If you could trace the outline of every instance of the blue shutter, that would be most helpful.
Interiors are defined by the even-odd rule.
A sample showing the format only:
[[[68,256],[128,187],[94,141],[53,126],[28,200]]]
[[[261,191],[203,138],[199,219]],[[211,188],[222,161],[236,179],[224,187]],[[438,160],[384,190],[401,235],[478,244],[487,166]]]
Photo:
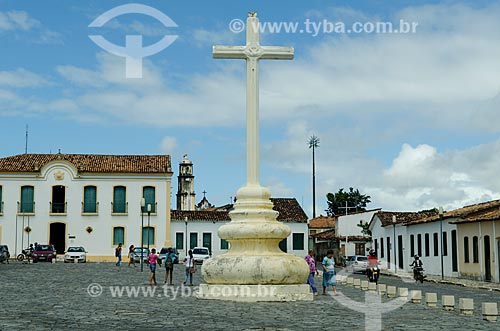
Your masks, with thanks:
[[[1,185],[0,187],[0,213],[3,212],[3,204],[2,195],[2,191],[3,187]]]
[[[180,250],[184,249],[184,234],[181,232],[177,232],[176,235],[176,248]]]
[[[120,243],[124,244],[124,228],[122,227],[114,227],[113,230],[113,245],[117,245]]]
[[[146,246],[148,245],[148,232],[149,234],[149,245],[154,245],[155,240],[154,235],[154,228],[152,227],[147,227],[147,226],[143,228],[143,235],[142,242],[143,240],[143,245]]]
[[[95,213],[97,212],[96,203],[96,187],[94,186],[85,186],[84,189],[84,212],[87,213]]]
[[[21,212],[26,213],[33,213],[34,209],[33,203],[34,201],[34,187],[32,186],[23,186],[21,189]]]
[[[149,203],[151,206],[151,211],[152,213],[156,213],[155,194],[155,188],[150,186],[148,186],[143,188],[143,196],[145,200],[145,212],[147,212],[147,207]]]
[[[122,186],[116,186],[115,188],[114,186],[113,207],[113,213],[126,213],[126,188]]]

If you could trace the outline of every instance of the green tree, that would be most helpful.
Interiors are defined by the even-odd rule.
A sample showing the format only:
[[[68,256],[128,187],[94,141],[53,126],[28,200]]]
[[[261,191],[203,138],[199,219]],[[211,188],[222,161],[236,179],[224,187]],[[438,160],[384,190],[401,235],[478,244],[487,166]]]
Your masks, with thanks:
[[[360,220],[359,224],[356,225],[361,228],[361,233],[365,236],[371,236],[372,234],[370,229],[369,231],[369,223],[363,220]]]
[[[358,189],[351,188],[350,186],[349,191],[344,191],[343,187],[336,193],[327,193],[327,200],[328,208],[326,211],[329,216],[340,215],[346,213],[346,206],[347,208],[347,212],[362,211],[366,210],[366,205],[371,202],[371,197],[368,195],[361,194]]]

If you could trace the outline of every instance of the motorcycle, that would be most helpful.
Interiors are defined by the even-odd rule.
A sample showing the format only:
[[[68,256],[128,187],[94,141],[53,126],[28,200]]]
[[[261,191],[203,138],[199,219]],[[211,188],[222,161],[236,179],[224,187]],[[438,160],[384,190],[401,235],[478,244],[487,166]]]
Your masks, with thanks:
[[[29,259],[28,260],[32,258],[33,250],[30,248],[25,248],[27,249],[23,249],[21,253],[17,255],[17,260],[21,262],[25,259]]]
[[[380,274],[380,270],[378,266],[372,266],[368,268],[366,273],[368,278],[369,282],[373,282],[377,284],[378,284],[378,282]]]
[[[422,284],[427,275],[424,275],[424,269],[421,267],[413,267],[413,275],[416,282],[420,281]]]

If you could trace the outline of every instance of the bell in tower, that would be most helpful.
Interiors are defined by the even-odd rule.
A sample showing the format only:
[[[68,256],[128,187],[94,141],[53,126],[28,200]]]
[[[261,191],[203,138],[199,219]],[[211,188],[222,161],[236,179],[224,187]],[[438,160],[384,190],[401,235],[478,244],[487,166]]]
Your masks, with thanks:
[[[188,211],[195,210],[195,196],[194,185],[193,164],[188,158],[186,153],[179,165],[178,185],[177,200],[177,210],[184,210]]]

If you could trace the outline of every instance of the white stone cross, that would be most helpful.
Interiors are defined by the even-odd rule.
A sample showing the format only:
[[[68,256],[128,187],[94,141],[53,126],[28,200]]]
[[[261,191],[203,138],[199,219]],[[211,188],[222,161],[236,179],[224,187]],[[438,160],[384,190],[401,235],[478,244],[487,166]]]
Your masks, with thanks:
[[[247,185],[260,185],[259,181],[260,173],[259,144],[259,86],[258,61],[262,59],[271,59],[280,60],[293,59],[294,55],[294,47],[264,46],[259,45],[259,22],[256,13],[248,13],[246,28],[246,46],[213,46],[213,57],[217,59],[245,59],[247,66],[246,108],[247,112]]]

